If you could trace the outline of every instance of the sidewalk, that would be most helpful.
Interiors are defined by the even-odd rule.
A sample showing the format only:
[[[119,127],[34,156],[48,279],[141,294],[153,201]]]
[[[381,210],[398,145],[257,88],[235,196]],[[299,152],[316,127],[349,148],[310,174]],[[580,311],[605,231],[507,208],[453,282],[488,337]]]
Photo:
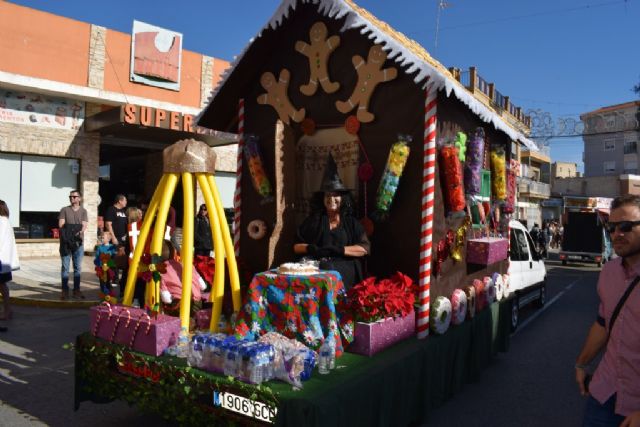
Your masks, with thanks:
[[[81,279],[81,290],[85,297],[84,300],[69,299],[64,301],[60,301],[61,289],[61,280],[60,276],[61,262],[60,257],[42,258],[20,258],[20,270],[12,272],[13,280],[8,284],[10,291],[10,300],[12,304],[64,308],[79,308],[92,306],[100,303],[99,292],[99,282],[95,273],[92,255],[85,255],[83,259]],[[72,277],[69,286],[72,288]]]

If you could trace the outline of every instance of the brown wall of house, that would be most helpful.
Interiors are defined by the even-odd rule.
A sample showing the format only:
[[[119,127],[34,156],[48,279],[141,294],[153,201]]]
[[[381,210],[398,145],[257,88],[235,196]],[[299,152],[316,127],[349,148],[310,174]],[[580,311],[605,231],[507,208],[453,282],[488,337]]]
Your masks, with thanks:
[[[312,118],[318,127],[341,127],[348,116],[337,111],[334,102],[349,98],[357,81],[357,75],[352,63],[352,56],[357,54],[366,58],[372,42],[354,30],[343,33],[337,32],[343,23],[318,17],[309,5],[299,5],[294,16],[275,32],[267,32],[252,48],[252,62],[244,65],[246,71],[253,70],[245,94],[245,132],[256,134],[259,138],[267,173],[273,184],[273,167],[275,162],[274,143],[275,123],[278,118],[274,108],[257,104],[256,98],[265,92],[259,82],[260,75],[268,70],[277,76],[283,67],[291,72],[288,94],[294,106],[306,108],[306,117]],[[411,151],[388,220],[375,224],[371,254],[366,261],[369,273],[383,278],[399,270],[417,280],[419,267],[424,118],[424,91],[413,83],[413,77],[406,74],[393,62],[387,60],[385,68],[393,66],[399,69],[398,77],[390,82],[380,84],[372,96],[368,110],[376,115],[374,122],[362,124],[358,135],[373,166],[374,174],[366,192],[369,215],[374,207],[377,188],[385,167],[390,148],[398,139],[398,134],[412,135]],[[321,88],[311,97],[300,94],[299,87],[309,81],[308,59],[294,50],[295,40],[309,40],[309,27],[320,18],[327,25],[330,35],[339,34],[342,42],[329,59],[329,73],[332,81],[338,81],[341,86],[337,92],[327,95]],[[247,237],[246,224],[253,219],[264,219],[271,231],[277,220],[275,204],[261,204],[261,198],[253,188],[246,166],[242,181],[242,217],[241,256],[253,273],[273,266],[267,265],[269,239],[253,240]],[[484,125],[459,102],[440,94],[437,119],[469,134],[479,125],[485,128],[488,141],[507,146],[508,138]],[[468,271],[465,261],[455,264],[448,260],[444,265],[442,275],[433,282],[432,297],[443,295],[450,297],[452,291],[496,269],[506,272],[506,262],[475,272]],[[436,174],[436,191],[434,243],[445,236],[447,230],[457,228],[462,220],[446,220],[440,178]],[[277,260],[294,260],[291,241],[280,245]],[[363,217],[364,197],[364,185],[360,184],[359,217]],[[286,176],[280,185],[296,186],[295,176]],[[302,135],[298,124],[291,122],[295,141]],[[296,227],[291,222],[283,227]],[[285,149],[295,150],[293,145]],[[366,158],[361,151],[361,160]]]

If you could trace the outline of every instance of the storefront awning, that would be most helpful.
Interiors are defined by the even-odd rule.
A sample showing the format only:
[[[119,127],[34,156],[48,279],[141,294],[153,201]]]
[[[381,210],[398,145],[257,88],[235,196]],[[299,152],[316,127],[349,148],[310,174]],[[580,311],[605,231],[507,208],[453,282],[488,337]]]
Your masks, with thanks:
[[[237,135],[196,126],[193,115],[131,104],[127,104],[97,114],[86,118],[84,124],[86,132],[97,132],[106,137],[130,141],[134,144],[138,141],[146,143],[156,143],[160,146],[172,144],[180,140],[191,138],[202,141],[213,147],[233,144],[237,143]]]

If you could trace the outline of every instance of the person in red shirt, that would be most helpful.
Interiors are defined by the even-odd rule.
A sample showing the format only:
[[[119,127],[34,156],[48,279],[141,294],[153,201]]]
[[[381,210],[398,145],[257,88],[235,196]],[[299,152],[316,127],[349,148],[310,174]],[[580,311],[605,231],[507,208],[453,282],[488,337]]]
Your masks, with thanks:
[[[635,285],[640,279],[640,196],[626,195],[613,200],[607,228],[611,234],[614,250],[620,257],[606,263],[600,274],[597,287],[600,302],[597,319],[591,327],[582,350],[577,359],[575,367],[575,378],[582,395],[589,396],[585,409],[583,426],[609,426],[640,427],[640,285]],[[590,362],[598,355],[601,350],[605,352],[590,382],[586,370]],[[620,307],[620,301],[629,288],[628,297]],[[618,313],[613,323],[614,312]]]

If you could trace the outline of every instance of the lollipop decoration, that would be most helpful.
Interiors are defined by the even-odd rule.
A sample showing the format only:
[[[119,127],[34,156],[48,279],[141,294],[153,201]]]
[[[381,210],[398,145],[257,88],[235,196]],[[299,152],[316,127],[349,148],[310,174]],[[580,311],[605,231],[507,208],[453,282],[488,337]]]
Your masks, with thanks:
[[[272,200],[272,188],[270,182],[265,173],[262,159],[258,143],[258,138],[254,135],[248,135],[246,138],[244,150],[245,157],[247,161],[254,188],[263,199],[262,203],[265,203]]]
[[[388,217],[391,205],[398,187],[400,178],[401,177],[409,155],[410,149],[408,145],[411,141],[411,136],[399,135],[398,141],[392,145],[377,193],[375,218],[382,221]]]
[[[469,142],[467,148],[465,169],[464,170],[464,181],[466,193],[470,195],[476,195],[480,193],[481,189],[481,171],[484,155],[484,137],[485,137],[483,128],[478,127],[474,135]]]

